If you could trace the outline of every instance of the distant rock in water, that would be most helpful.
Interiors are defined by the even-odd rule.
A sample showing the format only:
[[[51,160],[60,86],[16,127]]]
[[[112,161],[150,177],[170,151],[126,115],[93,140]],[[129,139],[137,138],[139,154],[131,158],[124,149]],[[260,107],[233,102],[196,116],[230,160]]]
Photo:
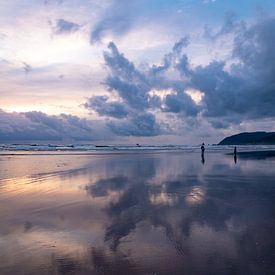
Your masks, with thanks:
[[[219,144],[220,145],[247,145],[251,144],[256,145],[275,145],[275,132],[245,132],[239,134],[233,135],[229,137],[224,138]]]

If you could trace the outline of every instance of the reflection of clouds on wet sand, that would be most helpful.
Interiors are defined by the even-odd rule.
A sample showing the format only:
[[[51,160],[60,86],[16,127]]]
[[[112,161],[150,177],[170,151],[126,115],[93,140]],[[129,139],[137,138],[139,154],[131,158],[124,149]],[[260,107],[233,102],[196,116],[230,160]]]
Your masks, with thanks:
[[[204,190],[200,187],[196,186],[198,187],[193,187],[192,190],[188,194],[185,199],[188,204],[192,206],[193,205],[202,204],[204,200],[205,194]]]
[[[271,161],[264,164],[249,160],[239,161],[236,166],[229,157],[219,154],[208,155],[203,167],[200,162],[200,156],[195,154],[164,153],[160,154],[118,155],[92,156],[75,159],[82,165],[72,165],[61,171],[19,177],[0,181],[0,238],[1,248],[0,257],[6,264],[0,264],[0,271],[5,272],[9,271],[24,270],[28,273],[59,273],[100,274],[125,273],[138,274],[142,273],[199,274],[207,268],[211,274],[246,273],[263,273],[274,268],[272,261],[275,251],[275,240],[272,233],[275,229],[274,184],[274,174]],[[26,262],[31,257],[32,261]]]
[[[150,196],[150,200],[151,204],[156,205],[172,205],[176,204],[177,200],[177,197],[175,196],[168,195],[167,193],[163,192],[162,192],[158,194],[154,194]]]

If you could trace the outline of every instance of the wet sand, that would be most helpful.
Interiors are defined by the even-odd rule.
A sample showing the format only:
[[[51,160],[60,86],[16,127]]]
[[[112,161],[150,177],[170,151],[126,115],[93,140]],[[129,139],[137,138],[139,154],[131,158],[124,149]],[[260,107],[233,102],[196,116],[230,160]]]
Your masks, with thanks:
[[[271,156],[263,158],[238,156],[235,163],[233,156],[222,152],[206,153],[203,164],[199,152],[154,152],[150,153],[138,153],[77,155],[0,155],[0,274],[275,274],[275,158]]]
[[[256,159],[262,159],[271,158],[275,158],[275,151],[271,150],[273,151],[264,150],[266,151],[250,151],[240,152],[237,154],[239,158]],[[232,153],[231,155],[233,155]]]

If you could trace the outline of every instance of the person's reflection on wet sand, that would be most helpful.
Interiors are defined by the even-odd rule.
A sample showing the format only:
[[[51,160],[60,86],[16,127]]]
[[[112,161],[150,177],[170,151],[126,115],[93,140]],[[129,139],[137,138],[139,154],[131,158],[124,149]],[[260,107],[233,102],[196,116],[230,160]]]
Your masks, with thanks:
[[[204,152],[202,152],[201,155],[201,163],[204,164],[205,162]]]
[[[234,162],[236,165],[237,161],[237,148],[235,145],[234,150]]]

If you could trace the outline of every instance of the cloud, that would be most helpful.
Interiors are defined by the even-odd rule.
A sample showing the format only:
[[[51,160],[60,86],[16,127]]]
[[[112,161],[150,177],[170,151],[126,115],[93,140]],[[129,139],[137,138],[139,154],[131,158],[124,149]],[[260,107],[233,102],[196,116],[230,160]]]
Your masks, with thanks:
[[[44,5],[58,4],[59,5],[63,3],[65,1],[63,0],[44,0]]]
[[[170,94],[166,96],[164,101],[165,105],[164,111],[169,112],[176,113],[180,113],[185,117],[189,116],[194,117],[198,114],[199,110],[199,107],[195,105],[192,99],[186,94],[182,91],[178,91],[174,94]]]
[[[56,22],[56,27],[55,25],[54,32],[57,34],[69,34],[75,32],[79,30],[81,26],[79,24],[62,19],[58,19]]]
[[[237,29],[242,27],[243,26],[243,22],[239,22],[235,13],[231,12],[227,12],[223,23],[219,29],[216,32],[211,29],[207,24],[205,27],[204,32],[204,36],[207,38],[214,40],[219,38],[222,36],[232,33],[234,33]]]
[[[21,140],[25,141],[38,140],[42,141],[43,140],[47,141],[53,140],[57,141],[68,140],[95,140],[99,138],[104,138],[104,127],[103,122],[99,125],[95,122],[80,118],[76,116],[62,114],[57,116],[55,115],[47,115],[44,113],[40,112],[10,113],[0,110],[0,140],[5,141],[12,141]]]
[[[171,68],[173,66],[177,67],[179,69],[184,73],[188,73],[188,58],[184,53],[183,55],[183,51],[189,44],[189,36],[185,36],[182,38],[174,44],[172,51],[164,56],[163,60],[161,65],[155,66],[157,65],[153,65],[151,69],[152,73],[156,74],[165,72]]]
[[[110,73],[105,82],[110,91],[115,90],[124,101],[131,107],[137,109],[143,109],[149,106],[149,98],[148,93],[150,89],[145,75],[135,68],[134,64],[124,57],[124,55],[119,52],[115,44],[111,42],[108,47],[110,50],[110,52],[105,52],[104,57],[106,65],[110,72]]]
[[[198,67],[193,71],[190,83],[194,88],[198,89],[204,93],[203,103],[204,107],[203,113],[206,117],[217,118],[223,118],[228,122],[237,123],[251,119],[256,119],[271,118],[275,116],[275,112],[274,108],[275,100],[274,96],[275,86],[274,73],[275,75],[275,65],[274,61],[275,55],[273,48],[275,41],[275,36],[273,31],[275,27],[275,18],[270,18],[256,23],[235,32],[232,55],[237,61],[232,64],[229,71],[225,69],[225,63],[216,61],[204,67]]]
[[[117,118],[123,118],[127,116],[128,112],[124,104],[117,102],[107,102],[108,98],[109,97],[103,96],[95,96],[91,98],[84,104],[85,108],[95,110],[99,115],[103,116],[107,116]]]
[[[122,136],[154,136],[161,133],[160,127],[156,121],[155,116],[147,111],[149,108],[152,102],[149,95],[150,86],[147,82],[146,75],[139,71],[132,62],[131,62],[119,52],[115,44],[111,42],[108,47],[111,51],[103,53],[106,65],[109,70],[109,74],[105,81],[105,84],[110,92],[116,92],[122,102],[107,102],[110,97],[91,97],[85,105],[86,108],[95,110],[98,114],[120,119],[128,117],[122,121],[113,120],[108,123],[110,130],[117,135]],[[138,110],[143,110],[143,114],[141,116]]]
[[[120,136],[155,136],[161,134],[160,126],[157,123],[154,115],[150,113],[147,113],[143,114],[134,116],[129,120],[121,122],[113,121],[109,123],[109,126],[113,133]]]
[[[182,53],[183,49],[188,45],[188,37],[182,37],[175,45],[170,53],[164,57],[162,65],[153,65],[144,71],[138,68],[121,53],[113,42],[109,43],[109,51],[104,52],[105,63],[109,73],[104,82],[109,92],[109,96],[100,97],[96,96],[92,97],[86,102],[85,107],[109,118],[123,119],[123,121],[111,120],[108,125],[113,133],[122,136],[153,136],[158,135],[166,131],[168,125],[162,125],[156,118],[155,112],[170,113],[176,113],[186,117],[191,116],[195,117],[199,111],[199,107],[185,91],[181,81],[170,80],[164,75],[168,70],[174,67],[183,74],[189,74],[189,65],[187,57]],[[172,94],[168,94],[162,98],[160,95],[151,93],[155,90],[165,90],[170,89]],[[119,98],[119,102],[111,100],[114,95]],[[187,62],[183,65],[183,59]],[[143,112],[141,116],[140,111]]]
[[[112,41],[109,45],[109,51],[104,53],[105,63],[109,73],[104,83],[108,88],[110,95],[104,98],[104,102],[99,102],[95,99],[90,99],[94,104],[90,105],[97,113],[111,117],[124,118],[122,122],[111,121],[108,125],[116,135],[130,135],[143,136],[158,135],[162,133],[164,128],[159,119],[161,116],[169,125],[169,112],[192,127],[198,127],[198,123],[205,120],[217,129],[225,129],[253,119],[267,119],[275,116],[275,99],[274,95],[275,83],[274,77],[275,73],[275,54],[273,48],[275,41],[274,28],[275,30],[275,18],[268,18],[248,26],[235,20],[234,15],[229,14],[225,23],[215,35],[215,39],[230,32],[233,36],[233,44],[231,66],[226,61],[215,60],[204,66],[192,66],[184,49],[190,44],[188,36],[184,37],[177,42],[169,53],[165,55],[161,64],[149,66],[142,70],[124,56]],[[108,97],[112,98],[113,94],[119,97],[118,110],[108,104]],[[190,89],[199,91],[202,96],[200,101],[196,103],[189,94]],[[127,119],[119,114],[119,110],[123,110],[122,106],[128,110]],[[139,111],[144,112],[143,116],[139,115]],[[152,130],[148,131],[151,126]]]
[[[108,33],[116,35],[120,35],[126,33],[130,28],[133,24],[136,17],[134,13],[135,10],[134,7],[137,1],[118,0],[114,0],[110,5],[105,11],[101,18],[96,24],[93,28],[91,32],[90,41],[92,43],[100,42],[103,37]]]
[[[107,93],[105,96],[91,96],[84,105],[88,110],[96,112],[100,116],[104,117],[102,124],[116,135],[133,136],[147,136],[160,135],[164,133],[167,125],[176,130],[178,125],[188,125],[188,130],[196,129],[199,124],[204,125],[210,124],[217,129],[226,129],[253,120],[270,119],[274,118],[275,112],[274,107],[275,67],[273,46],[275,42],[275,36],[273,31],[275,27],[275,17],[267,17],[256,22],[247,24],[238,21],[234,14],[228,14],[224,24],[220,28],[210,32],[210,36],[215,40],[223,42],[228,36],[233,46],[229,60],[213,59],[209,64],[197,66],[193,64],[188,52],[197,46],[194,36],[185,36],[175,43],[159,63],[140,65],[127,58],[115,43],[111,42],[104,54],[105,66],[107,73],[103,83]],[[116,28],[126,31],[131,25],[117,25],[112,21],[115,17],[107,12],[94,30],[100,40],[108,31],[116,33]],[[80,28],[79,24],[61,19],[56,22],[56,32],[62,34],[74,32]],[[32,76],[25,79],[40,87],[46,81],[48,88],[53,81],[35,79],[37,68],[32,70]],[[63,80],[54,78],[58,85],[66,85],[67,90],[69,77],[60,69],[56,75],[66,75]],[[189,90],[198,90],[202,95],[201,101],[195,102],[190,94]],[[127,5],[116,13],[122,16],[127,10]],[[29,62],[24,64],[24,70],[28,73],[31,69]],[[83,84],[88,74],[78,80]],[[112,9],[116,3],[120,8],[118,1],[114,1]],[[206,43],[217,43],[210,40]],[[43,121],[34,123],[41,123],[46,127]],[[49,132],[49,127],[44,129]],[[125,17],[126,23],[129,17]],[[98,81],[97,76],[94,81]]]

